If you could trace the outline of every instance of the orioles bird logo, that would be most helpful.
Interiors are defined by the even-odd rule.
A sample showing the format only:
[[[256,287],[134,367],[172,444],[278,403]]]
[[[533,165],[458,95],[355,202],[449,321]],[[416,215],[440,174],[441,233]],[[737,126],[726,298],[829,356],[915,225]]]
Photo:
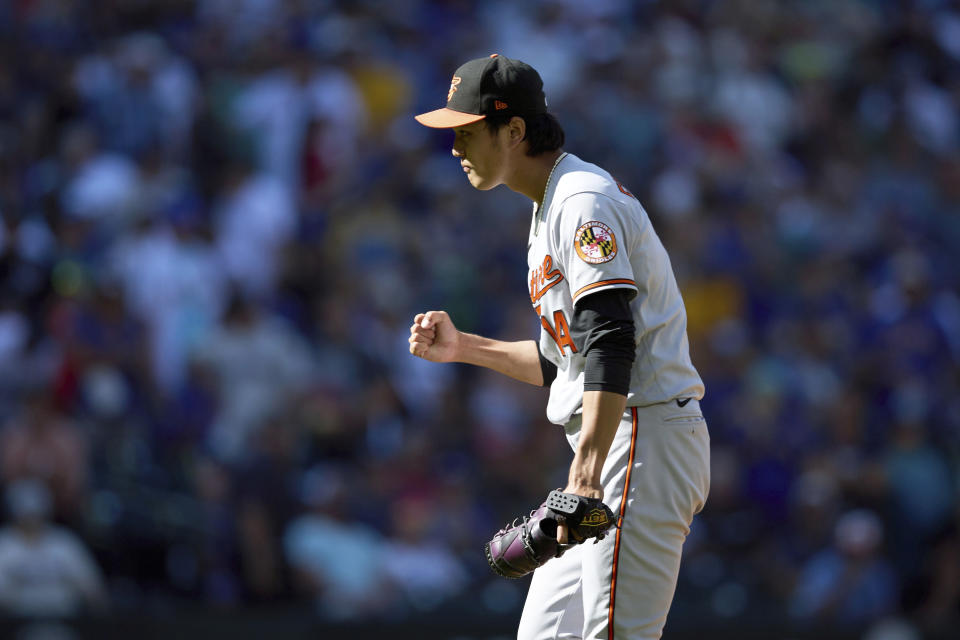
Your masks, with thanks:
[[[447,100],[450,101],[457,90],[457,86],[461,83],[462,79],[457,76],[453,76],[450,86]]]

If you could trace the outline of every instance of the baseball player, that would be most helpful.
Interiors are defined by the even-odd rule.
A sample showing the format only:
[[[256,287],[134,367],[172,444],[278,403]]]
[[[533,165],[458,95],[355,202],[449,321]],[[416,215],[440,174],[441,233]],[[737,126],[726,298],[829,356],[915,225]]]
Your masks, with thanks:
[[[496,55],[464,63],[453,76],[445,107],[415,117],[423,126],[454,129],[453,152],[474,188],[488,190],[502,184],[534,201],[528,244],[528,284],[531,304],[541,323],[539,341],[504,342],[460,332],[445,311],[416,314],[409,339],[411,354],[434,362],[464,362],[489,368],[530,384],[550,386],[547,419],[563,427],[574,454],[564,492],[602,500],[612,510],[618,527],[597,543],[576,545],[535,569],[519,626],[519,639],[590,638],[625,639],[660,638],[676,585],[683,544],[693,517],[705,503],[709,486],[709,435],[698,404],[705,388],[689,357],[685,311],[668,256],[639,201],[606,171],[562,150],[564,132],[547,107],[539,73],[523,62]],[[557,542],[567,545],[567,527],[557,527]]]

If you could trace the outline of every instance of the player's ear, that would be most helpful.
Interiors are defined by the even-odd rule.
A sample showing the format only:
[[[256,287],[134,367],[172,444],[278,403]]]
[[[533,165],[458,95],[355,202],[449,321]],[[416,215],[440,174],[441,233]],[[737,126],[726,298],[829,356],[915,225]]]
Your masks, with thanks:
[[[517,146],[525,139],[526,129],[526,124],[524,118],[517,116],[513,116],[507,124],[508,134],[508,140],[510,148]]]

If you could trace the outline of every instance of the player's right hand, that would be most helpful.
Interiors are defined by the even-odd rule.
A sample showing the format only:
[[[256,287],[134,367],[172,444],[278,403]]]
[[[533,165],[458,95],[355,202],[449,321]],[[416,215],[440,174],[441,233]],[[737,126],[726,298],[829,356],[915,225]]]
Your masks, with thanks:
[[[410,353],[424,359],[436,362],[451,362],[456,360],[459,332],[445,311],[429,311],[415,316],[413,324],[410,329]]]

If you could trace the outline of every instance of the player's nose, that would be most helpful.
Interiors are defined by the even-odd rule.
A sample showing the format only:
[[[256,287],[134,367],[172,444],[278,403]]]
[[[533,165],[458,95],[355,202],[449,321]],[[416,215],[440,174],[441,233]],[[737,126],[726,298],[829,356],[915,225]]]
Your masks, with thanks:
[[[459,158],[463,157],[464,154],[463,149],[463,143],[461,135],[459,133],[455,133],[451,151],[453,156]]]

